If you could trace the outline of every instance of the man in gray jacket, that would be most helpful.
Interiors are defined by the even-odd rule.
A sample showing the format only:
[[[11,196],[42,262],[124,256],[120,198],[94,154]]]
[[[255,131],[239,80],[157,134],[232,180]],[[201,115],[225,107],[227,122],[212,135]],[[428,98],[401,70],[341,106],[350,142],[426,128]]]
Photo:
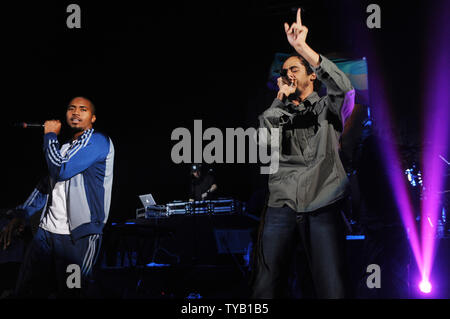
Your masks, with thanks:
[[[270,298],[285,297],[289,267],[294,254],[295,245],[300,244],[305,252],[314,285],[315,295],[319,298],[345,298],[344,234],[339,206],[340,202],[345,196],[348,183],[346,174],[339,157],[339,140],[345,120],[351,114],[354,103],[354,90],[348,78],[328,59],[312,50],[305,42],[308,29],[301,24],[300,8],[297,13],[297,21],[290,26],[285,22],[285,29],[288,41],[298,54],[290,57],[283,63],[283,72],[285,76],[278,79],[279,92],[271,106],[259,117],[261,126],[266,129],[279,129],[279,169],[269,176],[269,197],[268,206],[264,219],[264,226],[259,239],[259,262],[256,266],[256,274],[253,290],[253,298]],[[320,97],[314,89],[318,79],[327,87],[327,96]]]

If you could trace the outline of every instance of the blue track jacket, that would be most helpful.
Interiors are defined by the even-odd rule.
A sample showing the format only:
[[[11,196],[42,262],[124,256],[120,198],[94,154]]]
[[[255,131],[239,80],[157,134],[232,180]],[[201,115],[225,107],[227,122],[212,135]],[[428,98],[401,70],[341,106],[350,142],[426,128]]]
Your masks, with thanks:
[[[84,132],[78,139],[73,142],[65,156],[61,155],[59,142],[55,133],[44,134],[44,153],[48,167],[49,175],[45,182],[41,182],[34,190],[25,203],[17,207],[18,215],[28,218],[35,213],[42,210],[41,220],[47,212],[47,203],[51,202],[52,189],[57,182],[65,181],[65,186],[69,227],[73,240],[92,234],[101,234],[109,214],[113,176],[114,148],[111,139],[102,133],[90,129]]]

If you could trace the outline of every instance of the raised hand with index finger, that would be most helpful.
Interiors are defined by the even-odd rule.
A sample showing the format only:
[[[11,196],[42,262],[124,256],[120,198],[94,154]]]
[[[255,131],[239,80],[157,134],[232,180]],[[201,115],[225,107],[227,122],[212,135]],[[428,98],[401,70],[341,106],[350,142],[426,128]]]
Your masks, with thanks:
[[[320,59],[319,55],[306,44],[306,39],[308,31],[308,28],[302,24],[301,15],[301,11],[300,7],[297,11],[296,22],[292,23],[290,27],[288,23],[284,23],[284,27],[285,31],[288,41],[293,48],[308,61],[311,66],[317,67],[320,63]]]
[[[302,25],[301,16],[301,10],[300,7],[297,11],[297,15],[296,22],[295,22],[289,27],[289,23],[285,23],[284,26],[288,41],[289,41],[290,45],[294,47],[295,48],[300,47],[298,48],[305,46],[306,44],[306,37],[308,32],[308,28],[306,26]]]

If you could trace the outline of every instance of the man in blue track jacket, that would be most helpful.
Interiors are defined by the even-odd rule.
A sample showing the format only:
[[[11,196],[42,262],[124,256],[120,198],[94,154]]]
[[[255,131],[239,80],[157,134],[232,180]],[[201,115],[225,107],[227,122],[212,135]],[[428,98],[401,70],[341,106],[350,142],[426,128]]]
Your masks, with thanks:
[[[62,124],[57,120],[46,121],[44,125],[44,154],[48,168],[48,177],[40,182],[26,201],[16,209],[16,216],[0,237],[5,247],[9,244],[13,230],[22,225],[35,213],[42,210],[39,228],[28,250],[19,275],[16,290],[17,297],[46,297],[56,292],[58,297],[80,296],[80,288],[86,288],[92,277],[92,269],[97,259],[100,248],[103,228],[108,218],[110,205],[113,175],[114,148],[111,139],[105,135],[92,129],[96,119],[95,107],[90,100],[83,97],[74,97],[67,107],[66,120],[73,133],[71,141],[61,146],[57,138]],[[80,272],[80,279],[77,285],[77,278],[68,276],[78,273],[76,269],[67,265],[77,265]]]

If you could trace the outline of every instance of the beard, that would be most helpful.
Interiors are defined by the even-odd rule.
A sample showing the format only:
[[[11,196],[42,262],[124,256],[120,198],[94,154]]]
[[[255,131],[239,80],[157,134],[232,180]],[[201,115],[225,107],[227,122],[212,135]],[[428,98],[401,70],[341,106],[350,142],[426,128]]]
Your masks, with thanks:
[[[69,126],[69,128],[72,134],[73,132],[73,134],[84,131],[84,129],[80,127],[75,127]]]
[[[301,85],[298,85],[294,93],[290,94],[287,99],[290,101],[291,101],[295,100],[300,101],[300,97],[302,93],[303,93],[306,88],[308,88],[309,83],[310,82],[307,81],[299,83]]]

